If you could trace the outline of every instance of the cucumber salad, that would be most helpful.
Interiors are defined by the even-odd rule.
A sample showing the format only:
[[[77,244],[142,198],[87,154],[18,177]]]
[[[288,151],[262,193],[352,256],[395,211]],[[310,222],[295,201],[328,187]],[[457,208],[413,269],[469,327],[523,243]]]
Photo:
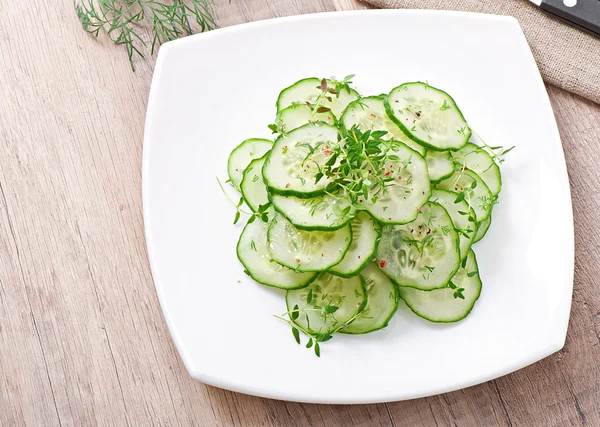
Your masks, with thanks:
[[[469,315],[481,293],[482,283],[473,245],[484,237],[491,225],[493,206],[497,204],[502,185],[500,166],[509,149],[487,145],[471,128],[452,97],[442,90],[422,82],[403,83],[383,95],[361,96],[352,86],[352,75],[341,80],[312,78],[303,79],[282,90],[276,102],[277,111],[274,123],[268,125],[275,136],[274,140],[255,138],[245,140],[232,151],[228,160],[228,183],[240,193],[234,224],[244,217],[247,221],[237,243],[237,256],[248,276],[261,285],[282,289],[285,295],[286,311],[276,317],[291,326],[294,338],[320,356],[320,344],[331,339],[336,333],[365,334],[384,328],[397,310],[400,299],[416,315],[431,322],[446,323],[460,321]]]

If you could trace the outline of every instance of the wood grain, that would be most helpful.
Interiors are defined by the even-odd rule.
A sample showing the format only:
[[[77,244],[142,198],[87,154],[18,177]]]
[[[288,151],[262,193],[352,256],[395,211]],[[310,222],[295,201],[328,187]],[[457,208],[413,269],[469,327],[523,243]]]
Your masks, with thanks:
[[[339,406],[296,404],[252,397],[205,386],[189,378],[171,341],[158,304],[147,261],[143,229],[140,171],[145,110],[154,59],[136,61],[137,71],[132,73],[122,49],[104,41],[97,42],[81,31],[70,0],[51,2],[0,2],[0,136],[0,426],[319,426],[600,426],[600,195],[600,107],[556,88],[549,89],[565,148],[574,205],[576,240],[576,267],[572,314],[565,349],[551,357],[503,378],[453,393],[407,402],[361,406]],[[220,26],[285,15],[365,7],[354,0],[232,0],[219,0],[214,9]]]

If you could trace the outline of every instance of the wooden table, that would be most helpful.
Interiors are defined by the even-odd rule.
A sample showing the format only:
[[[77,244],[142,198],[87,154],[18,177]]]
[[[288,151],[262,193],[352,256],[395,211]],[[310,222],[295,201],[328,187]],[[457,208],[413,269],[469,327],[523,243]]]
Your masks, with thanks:
[[[190,379],[173,346],[158,303],[148,265],[143,230],[140,172],[145,111],[154,60],[137,61],[137,73],[132,72],[121,48],[92,39],[82,31],[73,11],[72,0],[50,2],[0,1],[0,251],[0,426],[63,426],[172,426],[203,425],[267,426],[316,425],[339,426],[551,426],[600,425],[600,107],[556,88],[548,87],[563,139],[573,194],[576,240],[575,290],[566,348],[542,361],[503,378],[461,391],[414,401],[362,406],[336,406],[287,403],[241,395],[206,386]],[[365,7],[351,0],[232,0],[219,0],[215,10],[220,26],[285,15]]]

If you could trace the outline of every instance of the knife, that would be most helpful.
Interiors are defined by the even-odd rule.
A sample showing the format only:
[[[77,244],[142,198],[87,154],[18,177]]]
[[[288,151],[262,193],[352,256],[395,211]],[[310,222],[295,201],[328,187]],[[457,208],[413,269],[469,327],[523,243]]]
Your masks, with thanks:
[[[561,20],[565,21],[569,24],[600,38],[600,0],[529,0],[546,12]]]

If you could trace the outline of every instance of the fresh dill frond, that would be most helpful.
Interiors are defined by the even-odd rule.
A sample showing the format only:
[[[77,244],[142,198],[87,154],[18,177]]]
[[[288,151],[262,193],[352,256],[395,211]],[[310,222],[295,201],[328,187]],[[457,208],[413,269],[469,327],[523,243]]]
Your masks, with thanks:
[[[144,59],[144,49],[150,44],[150,55],[153,55],[158,46],[168,41],[174,40],[182,36],[192,34],[195,26],[202,32],[211,30],[216,27],[211,8],[212,4],[211,0],[173,0],[171,4],[156,0],[75,0],[74,4],[76,13],[84,30],[97,38],[103,31],[115,44],[124,45],[131,67],[135,70],[134,60],[138,57]],[[148,31],[151,35],[151,41],[146,39]]]

